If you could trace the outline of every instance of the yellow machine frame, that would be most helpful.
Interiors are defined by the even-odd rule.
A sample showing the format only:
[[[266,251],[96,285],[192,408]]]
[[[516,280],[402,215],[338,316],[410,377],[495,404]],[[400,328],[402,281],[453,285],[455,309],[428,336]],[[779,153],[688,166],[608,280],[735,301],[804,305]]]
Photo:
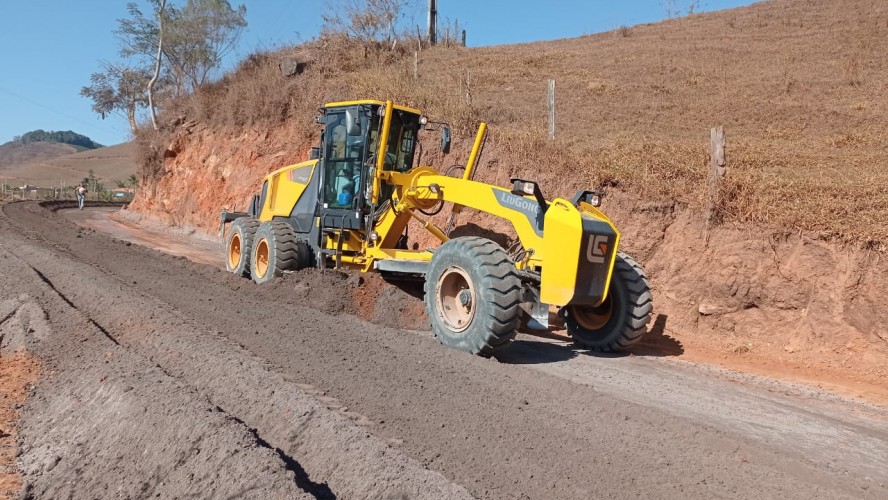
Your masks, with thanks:
[[[462,177],[458,178],[442,175],[431,167],[420,166],[403,173],[384,170],[384,155],[377,154],[372,187],[371,204],[378,205],[381,186],[385,183],[395,186],[391,207],[381,215],[368,235],[362,230],[344,230],[351,234],[339,243],[341,265],[372,272],[377,261],[388,260],[430,262],[433,251],[397,249],[396,245],[411,219],[417,219],[423,227],[443,243],[449,239],[443,231],[416,213],[418,209],[429,209],[442,202],[453,203],[452,213],[459,213],[465,206],[504,218],[511,223],[525,251],[523,259],[515,263],[518,270],[541,272],[540,301],[558,306],[567,305],[575,295],[578,271],[585,235],[581,230],[584,219],[593,219],[607,225],[616,236],[601,253],[607,255],[607,273],[599,303],[606,297],[614,266],[620,234],[608,217],[595,207],[585,202],[575,204],[561,197],[551,201],[545,214],[545,234],[535,228],[528,215],[527,207],[536,206],[537,200],[529,195],[521,196],[518,208],[504,205],[497,197],[514,196],[514,191],[471,180],[487,131],[487,124],[481,122]],[[295,202],[302,196],[311,177],[317,174],[318,159],[277,169],[266,177],[267,193],[259,214],[260,221],[289,216]],[[393,109],[420,115],[420,110],[395,105],[390,101],[363,100],[331,103],[327,107],[373,104],[385,107],[378,151],[386,151]],[[338,242],[327,239],[327,249],[335,249]],[[514,206],[516,198],[509,198]]]

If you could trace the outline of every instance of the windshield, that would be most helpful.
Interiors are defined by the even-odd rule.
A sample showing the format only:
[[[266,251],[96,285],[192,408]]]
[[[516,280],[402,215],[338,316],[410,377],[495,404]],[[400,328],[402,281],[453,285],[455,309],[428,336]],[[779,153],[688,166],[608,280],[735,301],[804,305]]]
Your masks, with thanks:
[[[346,108],[332,109],[326,113],[325,148],[325,180],[322,201],[326,207],[346,209],[359,208],[366,204],[365,195],[367,191],[368,169],[376,165],[382,125],[377,106],[358,106],[355,114],[360,126],[352,128],[353,135],[348,135]],[[394,109],[384,159],[384,169],[405,172],[413,168],[417,134],[419,126],[419,116],[414,114]],[[383,185],[380,192],[383,200],[391,196],[393,186]]]
[[[370,132],[378,129],[379,119],[370,107],[361,107],[357,115],[360,123],[359,133],[349,136],[346,124],[346,114],[344,109],[332,110],[326,114],[325,149],[325,184],[321,200],[327,208],[343,208],[350,209],[357,206],[363,174],[362,159],[367,158],[366,140]]]
[[[405,172],[413,168],[413,162],[416,143],[416,136],[419,125],[419,116],[395,109],[390,128],[386,151],[385,169]]]

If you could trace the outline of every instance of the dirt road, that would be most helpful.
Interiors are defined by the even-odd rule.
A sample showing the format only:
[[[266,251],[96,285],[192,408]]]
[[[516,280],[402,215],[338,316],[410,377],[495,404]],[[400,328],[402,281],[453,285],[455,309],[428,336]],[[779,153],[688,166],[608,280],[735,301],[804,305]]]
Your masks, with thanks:
[[[886,409],[803,388],[652,356],[594,357],[539,338],[521,336],[510,351],[490,361],[440,347],[428,333],[384,327],[361,320],[335,299],[341,287],[355,286],[352,279],[332,273],[297,273],[263,288],[214,268],[110,238],[30,202],[0,205],[0,360],[23,351],[42,359],[43,374],[21,412],[17,466],[21,470],[26,497],[130,497],[147,495],[357,498],[386,497],[431,498],[615,498],[634,497],[885,498],[888,494],[888,415]]]

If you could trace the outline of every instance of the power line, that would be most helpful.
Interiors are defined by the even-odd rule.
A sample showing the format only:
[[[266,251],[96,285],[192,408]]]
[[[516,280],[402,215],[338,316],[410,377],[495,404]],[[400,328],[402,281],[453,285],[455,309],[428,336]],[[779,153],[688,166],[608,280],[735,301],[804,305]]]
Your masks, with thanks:
[[[0,87],[0,91],[1,91],[19,99],[23,100],[56,114],[70,119],[99,131],[106,132],[115,131],[121,133],[128,133],[114,126],[102,127],[92,123],[87,122],[81,119],[58,110],[32,99],[2,87]]]

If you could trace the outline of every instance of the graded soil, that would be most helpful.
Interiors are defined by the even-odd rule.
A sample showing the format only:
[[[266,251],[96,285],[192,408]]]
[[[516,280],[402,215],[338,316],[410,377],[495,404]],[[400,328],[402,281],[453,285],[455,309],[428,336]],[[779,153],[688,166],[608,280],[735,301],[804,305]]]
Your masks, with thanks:
[[[176,495],[201,486],[223,494],[245,484],[271,496],[457,498],[614,498],[635,495],[675,498],[697,497],[880,498],[888,494],[888,477],[880,464],[888,460],[888,423],[885,408],[839,397],[823,391],[671,361],[655,355],[596,357],[538,337],[521,337],[504,355],[490,361],[443,348],[427,333],[375,325],[351,313],[355,302],[343,301],[339,312],[312,308],[310,296],[326,307],[354,277],[321,272],[290,276],[263,287],[211,267],[104,236],[31,202],[0,206],[1,254],[14,273],[0,279],[5,298],[26,292],[48,317],[46,335],[24,335],[26,347],[49,367],[22,412],[19,461],[26,493],[41,496],[69,495],[72,480],[82,485],[74,496],[117,496],[103,485],[121,483],[124,496],[150,490]]]
[[[683,219],[679,224],[659,221],[666,227],[653,231],[642,223],[651,216],[644,207],[624,208],[625,200],[618,200],[618,210],[627,223],[628,246],[653,269],[657,313],[649,332],[630,353],[713,365],[746,373],[801,383],[881,404],[888,404],[888,370],[884,362],[888,347],[880,338],[880,314],[876,301],[879,293],[879,271],[885,264],[875,252],[851,257],[871,269],[845,275],[840,286],[829,280],[831,254],[847,260],[848,249],[839,249],[802,237],[774,243],[771,260],[739,270],[736,262],[758,262],[753,252],[731,247],[738,239],[745,245],[760,245],[762,239],[733,229],[720,229],[714,234],[729,241],[701,248],[697,266],[678,268],[678,248],[698,243],[692,235],[703,233]],[[335,314],[347,313],[382,326],[428,331],[421,282],[386,281],[377,274],[307,269],[278,279],[292,289],[298,303]],[[176,228],[138,213],[109,207],[62,213],[77,224],[197,262],[223,267],[221,239],[195,228]],[[521,330],[568,346],[572,344],[562,322],[553,312],[548,332]],[[848,288],[841,307],[808,306],[799,297],[815,301],[830,289]],[[868,336],[852,327],[836,328],[845,310],[854,322],[870,321]],[[717,270],[723,260],[731,261],[733,287],[721,287]],[[670,275],[675,273],[692,283],[709,282],[714,289],[703,294]],[[480,228],[471,223],[456,228],[453,233],[484,234]],[[871,288],[860,287],[857,279],[864,272],[870,275]],[[861,309],[851,303],[867,301],[872,312],[864,318]],[[504,235],[487,230],[487,235],[499,239]],[[668,217],[687,219],[687,214],[672,214]],[[777,275],[760,284],[762,276]]]

